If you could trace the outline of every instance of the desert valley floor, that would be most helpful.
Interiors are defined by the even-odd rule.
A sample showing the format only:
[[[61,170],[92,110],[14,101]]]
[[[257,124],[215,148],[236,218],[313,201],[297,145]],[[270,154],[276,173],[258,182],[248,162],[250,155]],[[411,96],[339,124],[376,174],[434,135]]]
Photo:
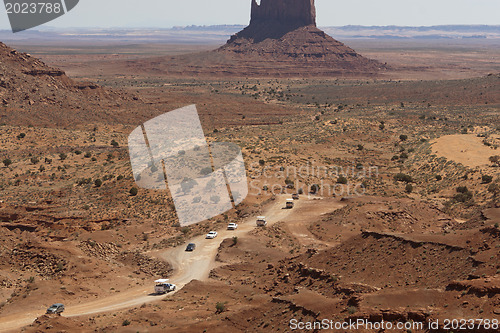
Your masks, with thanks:
[[[0,188],[0,332],[289,332],[289,321],[358,320],[418,323],[441,320],[436,332],[448,332],[443,325],[445,319],[479,318],[500,321],[500,52],[499,43],[475,41],[350,41],[346,43],[367,57],[387,65],[379,74],[317,77],[296,76],[270,72],[263,76],[226,75],[217,67],[202,73],[191,65],[196,60],[203,66],[209,59],[196,53],[214,49],[216,45],[126,44],[90,44],[84,41],[70,45],[37,45],[31,42],[0,45]],[[236,142],[243,151],[251,191],[246,200],[233,211],[187,228],[178,224],[171,196],[162,191],[139,189],[136,194],[126,139],[133,129],[155,116],[193,103],[197,106],[208,142]],[[154,279],[169,278],[178,290],[165,296],[153,295]],[[59,302],[67,306],[63,315],[45,315],[46,307]],[[283,209],[286,201],[301,188],[303,193],[292,210]],[[254,222],[259,215],[268,216],[268,226],[256,229]],[[217,238],[209,240],[203,236],[212,229],[220,232]],[[427,332],[431,330],[415,327],[393,332]],[[190,241],[198,246],[192,254],[183,250]],[[236,231],[225,230],[230,221],[240,224]],[[466,332],[496,332],[483,326]],[[304,173],[285,173],[303,168]],[[189,60],[177,62],[184,53]]]

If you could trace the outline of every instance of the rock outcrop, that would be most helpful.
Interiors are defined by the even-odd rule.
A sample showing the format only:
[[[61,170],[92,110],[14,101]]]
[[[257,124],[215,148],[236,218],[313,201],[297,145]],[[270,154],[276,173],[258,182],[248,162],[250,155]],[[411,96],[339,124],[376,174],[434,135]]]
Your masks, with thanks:
[[[77,82],[68,77],[63,70],[49,66],[39,59],[28,54],[15,50],[0,42],[0,122],[11,125],[32,126],[40,127],[47,126],[51,127],[58,126],[63,127],[88,126],[89,122],[94,123],[119,123],[126,119],[131,123],[137,121],[136,116],[137,109],[132,96],[102,88],[93,83],[85,82]],[[115,111],[117,104],[122,105],[126,104],[130,111],[129,115],[125,118],[123,110]],[[18,227],[12,224],[3,226],[9,228]],[[22,229],[27,226],[17,226]]]
[[[357,52],[329,36],[316,26],[316,12],[314,0],[261,0],[259,5],[256,0],[251,0],[251,21],[247,27],[230,38],[227,43],[216,50],[156,59],[127,61],[127,67],[156,74],[161,73],[165,75],[184,77],[188,76],[229,77],[271,77],[275,78],[296,77],[367,77],[378,76],[381,71],[387,69],[383,63],[360,56]]]
[[[271,61],[283,68],[279,74],[287,75],[290,70],[300,72],[302,68],[305,75],[309,74],[334,75],[349,73],[373,73],[384,67],[379,62],[365,58],[342,43],[337,41],[316,27],[316,13],[314,0],[261,0],[260,6],[256,0],[252,0],[252,6],[251,21],[248,27],[231,37],[227,43],[216,51],[221,54],[237,55],[244,56],[240,63],[247,69],[253,67],[251,63],[256,61],[262,64]],[[234,71],[233,67],[228,71]]]
[[[316,13],[314,0],[261,0],[260,6],[256,0],[252,0],[251,11],[251,20],[249,26],[231,38],[227,43],[230,44],[241,38],[248,39],[254,43],[258,43],[268,39],[280,39],[285,35],[298,29],[308,27],[314,31],[316,27]]]

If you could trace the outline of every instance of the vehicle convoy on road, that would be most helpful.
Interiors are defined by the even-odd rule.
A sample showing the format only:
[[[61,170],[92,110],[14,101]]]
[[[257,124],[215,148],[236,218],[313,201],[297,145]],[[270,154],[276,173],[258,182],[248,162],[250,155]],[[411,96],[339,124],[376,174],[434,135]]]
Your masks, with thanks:
[[[186,251],[191,252],[195,250],[196,246],[197,245],[193,243],[189,243],[186,248]]]
[[[234,223],[229,223],[227,227],[227,230],[236,230],[238,228],[238,224]]]
[[[256,222],[257,226],[262,227],[267,225],[267,221],[265,216],[258,216]]]
[[[60,303],[57,303],[52,305],[47,309],[46,313],[49,314],[58,314],[62,313],[65,309],[64,305]]]
[[[155,281],[155,286],[154,290],[156,294],[164,294],[173,291],[175,291],[176,287],[176,285],[174,284],[168,283],[169,279],[159,279]]]
[[[213,239],[217,237],[218,233],[215,231],[211,231],[206,235],[206,239]]]

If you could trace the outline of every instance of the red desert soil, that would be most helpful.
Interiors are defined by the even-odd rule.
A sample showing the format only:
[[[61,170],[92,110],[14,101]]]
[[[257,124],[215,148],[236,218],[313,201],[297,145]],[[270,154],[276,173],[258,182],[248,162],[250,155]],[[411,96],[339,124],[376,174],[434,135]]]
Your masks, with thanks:
[[[77,82],[35,58],[0,45],[0,144],[0,200],[0,331],[51,332],[290,332],[290,320],[317,321],[321,319],[422,322],[429,320],[471,318],[500,319],[500,174],[496,161],[483,162],[499,145],[499,74],[463,80],[401,81],[370,79],[375,63],[321,33],[313,24],[312,1],[293,0],[300,8],[286,13],[296,19],[291,27],[278,22],[273,40],[258,41],[273,15],[271,0],[261,1],[261,8],[254,2],[251,26],[218,51],[198,55],[126,63],[110,61],[121,74],[117,76],[106,67],[96,68],[100,85]],[[193,103],[198,105],[208,141],[234,142],[241,146],[253,192],[240,207],[197,225],[186,227],[179,225],[171,198],[163,192],[141,189],[136,190],[127,150],[127,136],[133,128],[156,115]],[[238,73],[278,75],[323,70],[322,64],[335,64],[343,75],[364,75],[361,79],[331,77],[336,69],[328,68],[330,79],[253,79],[233,76]],[[284,175],[287,167],[339,167],[354,173]],[[460,162],[454,147],[461,144],[468,149],[468,158],[481,151],[482,166],[474,168]],[[167,277],[179,288],[166,296],[152,295],[153,280]],[[348,192],[334,195],[325,190],[330,186],[356,186],[364,195]],[[62,301],[67,309],[61,316],[44,316],[47,306]],[[305,191],[292,209],[284,209],[286,199],[299,190]],[[254,223],[257,215],[266,215],[269,225],[258,229]],[[211,229],[220,232],[215,240],[204,239]],[[242,54],[254,64],[239,68]],[[240,224],[236,231],[225,230],[229,221]],[[184,251],[189,241],[198,244],[194,252]],[[217,78],[188,75],[199,73],[218,73]],[[368,168],[376,169],[375,176],[358,175]],[[163,75],[185,71],[182,78]],[[274,1],[282,11],[285,1]]]
[[[433,141],[433,152],[440,156],[472,168],[490,165],[490,156],[498,155],[498,153],[490,147],[484,144],[484,139],[474,134],[459,134],[457,135],[452,135],[444,136]]]

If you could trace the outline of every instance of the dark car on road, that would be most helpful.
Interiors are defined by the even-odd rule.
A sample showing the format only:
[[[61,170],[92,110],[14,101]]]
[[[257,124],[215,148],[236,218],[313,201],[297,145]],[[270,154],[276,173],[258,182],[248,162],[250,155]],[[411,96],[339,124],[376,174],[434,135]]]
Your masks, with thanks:
[[[191,252],[195,250],[196,246],[194,243],[189,243],[186,248],[186,252],[187,251]]]
[[[46,313],[49,314],[58,314],[62,313],[65,309],[64,305],[60,303],[55,303],[57,304],[54,304],[48,308]]]

